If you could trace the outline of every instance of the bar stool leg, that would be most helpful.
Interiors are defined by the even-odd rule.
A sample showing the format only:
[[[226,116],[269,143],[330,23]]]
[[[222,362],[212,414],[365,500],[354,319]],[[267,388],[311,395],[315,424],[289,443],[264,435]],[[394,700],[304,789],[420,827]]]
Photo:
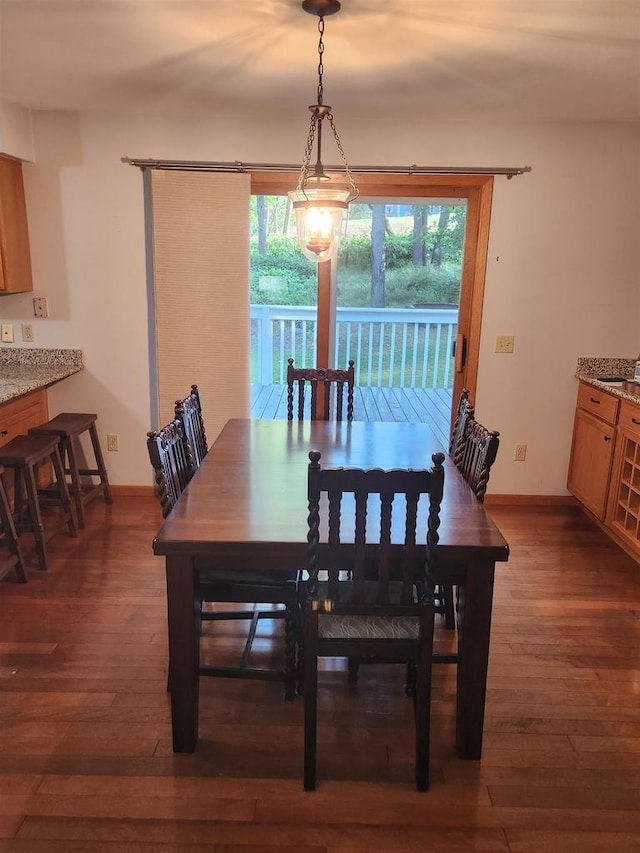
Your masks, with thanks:
[[[51,458],[52,458],[53,465],[59,489],[61,503],[68,518],[68,528],[70,535],[74,537],[77,536],[75,506],[71,499],[65,476],[64,468],[59,450],[59,446],[56,446]]]
[[[101,449],[95,422],[90,425],[89,432],[101,483],[103,484],[103,491],[105,503],[113,504],[113,499],[107,475],[106,467]]]
[[[0,472],[0,520],[8,549],[15,559],[14,566],[17,579],[19,583],[27,583],[27,578],[24,557],[12,516],[3,479]]]
[[[24,473],[24,482],[26,493],[26,497],[36,549],[40,569],[45,570],[48,568],[47,554],[43,523],[37,493],[37,486],[33,465],[26,465]],[[16,498],[17,494],[18,471],[16,471]]]
[[[78,523],[80,528],[85,528],[85,524],[84,503],[82,497],[79,468],[77,460],[75,444],[73,436],[68,436],[60,442],[63,462],[65,453],[68,464],[68,469],[71,480],[71,488],[77,513]]]

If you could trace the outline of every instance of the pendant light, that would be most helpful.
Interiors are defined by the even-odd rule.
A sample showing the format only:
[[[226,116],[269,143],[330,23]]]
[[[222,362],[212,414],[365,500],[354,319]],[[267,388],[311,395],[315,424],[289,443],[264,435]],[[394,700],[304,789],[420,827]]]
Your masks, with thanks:
[[[335,257],[344,230],[348,206],[359,194],[351,174],[335,125],[331,107],[323,103],[323,89],[324,17],[339,12],[341,5],[337,0],[304,0],[301,8],[319,18],[318,69],[317,103],[308,107],[312,116],[303,161],[296,189],[288,193],[294,207],[299,246],[305,256],[315,262],[325,261]],[[329,186],[331,179],[325,172],[322,162],[322,129],[325,118],[331,127],[337,148],[341,156],[348,185],[347,187]],[[317,141],[317,156],[315,167],[311,170],[310,165],[314,142]]]

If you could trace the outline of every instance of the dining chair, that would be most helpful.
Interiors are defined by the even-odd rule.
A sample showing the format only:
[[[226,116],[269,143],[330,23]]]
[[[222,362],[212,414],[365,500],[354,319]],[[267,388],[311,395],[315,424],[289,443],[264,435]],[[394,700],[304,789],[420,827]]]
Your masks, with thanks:
[[[296,659],[300,628],[297,576],[296,571],[256,570],[226,570],[209,566],[204,560],[196,564],[196,604],[198,615],[198,643],[200,639],[202,621],[250,620],[244,651],[238,666],[224,666],[200,665],[199,674],[212,676],[284,681],[286,699],[293,700],[296,692]],[[155,491],[165,519],[170,513],[195,472],[194,457],[185,434],[182,420],[176,419],[159,430],[147,432],[147,447],[154,474]],[[284,619],[285,625],[284,663],[282,669],[268,669],[249,666],[249,658],[259,619]],[[204,603],[222,603],[282,605],[285,609],[269,609],[213,610],[203,608]],[[166,689],[171,690],[172,679],[170,666]]]
[[[189,393],[184,399],[175,401],[175,418],[182,422],[184,434],[194,457],[194,466],[198,468],[208,451],[208,447],[200,397],[198,386],[193,384]]]
[[[411,662],[415,680],[411,693],[415,706],[415,780],[418,790],[429,789],[430,705],[434,610],[424,575],[437,547],[444,476],[442,452],[433,454],[431,470],[394,470],[342,468],[322,468],[320,451],[309,452],[308,481],[308,580],[305,587],[304,631],[304,790],[316,789],[318,658],[323,657],[372,658],[377,662]],[[392,515],[403,518],[401,554],[396,554],[392,542]],[[418,533],[419,503],[428,497],[429,507],[424,519],[424,535]]]
[[[461,458],[464,448],[464,437],[468,421],[474,417],[474,407],[469,398],[469,390],[465,387],[461,392],[456,408],[456,412],[451,433],[449,449],[449,454],[454,461]],[[455,591],[449,583],[437,584],[434,590],[436,612],[444,615],[445,627],[450,630],[454,630],[456,625],[455,612]]]
[[[469,397],[469,390],[465,387],[461,392],[455,412],[455,416],[451,433],[449,449],[449,454],[453,459],[457,449],[463,440],[467,421],[475,416],[475,409]]]
[[[499,432],[489,430],[473,418],[467,421],[463,441],[463,451],[457,454],[454,462],[472,489],[478,501],[483,502],[486,492],[491,468],[496,458],[499,445]]]
[[[346,418],[350,423],[353,419],[354,371],[354,360],[349,360],[347,369],[319,368],[294,368],[294,358],[289,358],[287,372],[287,420],[293,420],[294,402],[294,394],[297,387],[297,420],[304,420],[307,409],[305,402],[305,395],[307,384],[310,388],[310,403],[308,410],[311,420],[331,420],[331,387],[335,384],[335,405],[332,417],[337,421],[343,421],[345,389],[347,398],[346,407]]]
[[[496,458],[499,445],[499,432],[489,430],[473,417],[465,419],[465,431],[458,444],[458,450],[455,458],[456,466],[467,482],[480,503],[484,501],[491,468]],[[436,575],[432,577],[435,598],[442,594],[445,610],[445,624],[449,627],[449,618],[454,628],[457,620],[457,581],[462,573],[453,565],[448,565],[446,578]],[[439,662],[457,662],[458,658],[455,653],[440,656]]]

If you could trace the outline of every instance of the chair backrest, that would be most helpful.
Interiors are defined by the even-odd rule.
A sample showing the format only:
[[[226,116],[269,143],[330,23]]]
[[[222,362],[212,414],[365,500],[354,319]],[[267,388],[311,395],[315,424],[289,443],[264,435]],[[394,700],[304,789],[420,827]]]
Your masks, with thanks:
[[[378,608],[406,607],[415,603],[415,586],[422,586],[438,540],[439,515],[444,483],[443,453],[433,453],[431,470],[394,470],[342,468],[321,468],[319,451],[310,451],[308,473],[308,569],[307,600],[314,600],[318,594],[318,573],[327,571],[328,579],[326,602],[331,602],[328,609],[345,608],[339,594],[348,588],[348,606],[372,613]],[[418,533],[418,507],[423,496],[428,496],[429,504],[428,513],[423,514],[424,530]],[[396,522],[396,538],[405,543],[402,549],[392,548],[392,515]],[[350,571],[350,583],[346,586],[340,579],[340,572]],[[326,519],[321,519],[321,506],[328,509]],[[326,541],[321,543],[321,532],[328,530]]]
[[[199,467],[208,452],[208,448],[202,412],[201,401],[198,386],[193,384],[189,394],[182,400],[177,400],[175,404],[175,417],[182,422],[184,433],[193,454],[193,460],[195,467]]]
[[[460,398],[456,409],[456,413],[452,430],[449,448],[449,454],[455,462],[456,454],[462,452],[461,443],[465,432],[467,420],[474,417],[474,408],[469,399],[469,390],[465,388],[461,392]]]
[[[163,518],[167,516],[173,508],[183,490],[190,480],[195,470],[193,459],[189,444],[184,435],[182,422],[176,419],[156,432],[151,431],[147,433],[147,445],[150,461],[154,471],[155,492],[161,506]]]
[[[499,445],[499,432],[491,431],[472,418],[467,420],[462,454],[456,464],[459,469],[471,487],[479,501],[483,502],[485,495],[491,467],[495,460]]]
[[[297,420],[304,420],[305,406],[305,389],[307,382],[310,387],[310,415],[312,420],[329,420],[330,416],[331,386],[336,385],[335,408],[335,421],[342,421],[344,409],[344,391],[347,391],[346,420],[353,421],[354,360],[350,360],[347,369],[317,368],[294,368],[294,358],[289,358],[287,372],[288,395],[287,400],[287,412],[288,420],[293,420],[293,413],[294,387],[298,388],[297,413]],[[318,386],[323,386],[324,392],[322,406],[319,405]]]

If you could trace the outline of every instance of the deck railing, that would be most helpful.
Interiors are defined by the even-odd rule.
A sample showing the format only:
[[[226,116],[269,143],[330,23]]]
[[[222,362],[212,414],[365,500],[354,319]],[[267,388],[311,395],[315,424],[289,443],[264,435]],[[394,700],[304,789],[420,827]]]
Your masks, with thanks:
[[[451,388],[453,384],[454,365],[453,348],[457,330],[457,308],[388,309],[338,308],[336,315],[336,366],[344,367],[350,359],[354,359],[357,384],[374,387]],[[251,383],[263,385],[286,382],[287,359],[293,356],[296,366],[313,366],[316,340],[316,311],[315,307],[259,305],[251,305]]]

